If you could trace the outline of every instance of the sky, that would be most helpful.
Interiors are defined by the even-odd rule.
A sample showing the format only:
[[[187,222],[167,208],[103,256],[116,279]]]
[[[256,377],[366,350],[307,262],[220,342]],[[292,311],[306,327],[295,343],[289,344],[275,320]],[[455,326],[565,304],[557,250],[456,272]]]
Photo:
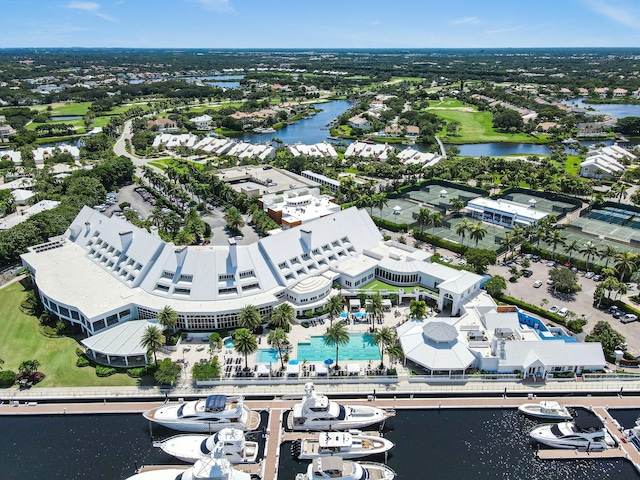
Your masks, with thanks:
[[[0,0],[2,15],[0,48],[29,47],[240,48],[511,48],[534,47],[640,47],[640,0],[289,0]]]

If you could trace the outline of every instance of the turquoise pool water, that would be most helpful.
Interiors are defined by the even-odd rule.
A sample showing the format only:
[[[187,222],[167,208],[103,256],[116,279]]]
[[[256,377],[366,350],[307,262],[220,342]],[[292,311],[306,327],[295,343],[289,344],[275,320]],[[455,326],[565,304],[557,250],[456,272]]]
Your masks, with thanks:
[[[279,357],[277,349],[270,348],[270,349],[257,349],[256,360],[259,363],[279,362]]]
[[[233,349],[235,345],[232,338],[228,337],[230,338],[225,338],[223,342],[225,348],[229,349]]]
[[[367,333],[353,333],[349,335],[351,340],[348,345],[339,347],[338,356],[339,363],[346,360],[356,360],[360,361],[373,360],[380,361],[380,354],[379,347],[373,343],[371,334]],[[312,336],[309,342],[299,342],[297,350],[297,359],[300,361],[306,360],[312,362],[321,362],[329,358],[335,360],[335,346],[324,346],[324,336]]]

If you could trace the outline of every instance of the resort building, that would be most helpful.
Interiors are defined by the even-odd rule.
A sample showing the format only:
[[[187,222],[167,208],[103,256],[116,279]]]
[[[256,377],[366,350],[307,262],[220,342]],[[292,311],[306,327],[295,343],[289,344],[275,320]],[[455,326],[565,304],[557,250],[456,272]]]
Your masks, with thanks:
[[[196,150],[202,150],[208,153],[218,156],[225,154],[239,158],[256,158],[263,160],[274,158],[277,150],[269,144],[254,144],[246,142],[238,142],[234,140],[226,138],[219,138],[208,136],[195,143],[192,147]]]
[[[11,160],[14,164],[15,165],[21,165],[22,163],[22,156],[20,151],[10,150],[0,150],[0,160]]]
[[[301,188],[288,191],[282,194],[269,194],[262,197],[258,202],[259,206],[277,223],[282,226],[283,229],[295,227],[309,221],[339,212],[342,208],[334,202],[334,198],[328,195],[320,195],[320,188]]]
[[[525,226],[537,222],[549,214],[535,209],[536,202],[533,198],[528,205],[502,199],[495,200],[483,197],[479,197],[468,202],[466,208],[467,212],[474,218],[490,223],[512,228],[515,226]]]
[[[625,161],[634,161],[637,157],[625,149],[617,145],[613,145],[589,151],[587,158],[580,164],[580,175],[584,177],[599,179],[616,177],[624,173],[626,169],[623,163]]]
[[[329,297],[337,293],[333,288],[335,281],[343,286],[348,294],[376,279],[408,289],[407,297],[433,299],[441,310],[459,314],[463,303],[479,290],[482,276],[430,262],[430,253],[390,241],[384,242],[380,232],[367,213],[354,207],[262,239],[252,245],[238,246],[232,238],[227,247],[209,246],[178,247],[118,217],[108,217],[85,206],[63,235],[44,244],[33,246],[22,257],[23,263],[30,271],[45,308],[59,317],[80,326],[89,336],[134,319],[153,320],[164,306],[169,306],[178,312],[178,328],[205,331],[238,327],[238,313],[247,305],[254,305],[263,317],[268,318],[273,307],[286,301],[291,304],[298,315],[323,308]]]
[[[388,159],[389,155],[395,152],[395,148],[386,144],[374,144],[356,141],[349,145],[345,152],[345,158],[355,157],[372,158],[382,161],[386,161]]]
[[[512,306],[496,306],[492,298],[484,292],[479,292],[464,305],[462,315],[458,317],[440,317],[423,320],[410,320],[396,328],[407,361],[414,364],[415,370],[431,376],[465,375],[481,370],[491,373],[511,374],[519,371],[524,377],[545,378],[555,373],[572,372],[579,374],[585,371],[602,370],[606,364],[601,344],[596,342],[578,342],[558,327],[547,327],[541,320],[527,315]]]
[[[327,142],[322,142],[312,145],[305,145],[297,143],[287,147],[288,151],[294,156],[320,157],[324,158],[337,159],[338,155],[333,145]]]
[[[49,200],[43,200],[22,211],[21,214],[15,214],[7,218],[0,219],[0,231],[9,229],[18,224],[23,222],[35,214],[52,209],[58,206],[60,202]]]
[[[329,187],[334,192],[338,190],[340,186],[340,181],[327,177],[324,175],[316,173],[310,170],[306,170],[301,172],[302,177],[316,182],[321,185]]]

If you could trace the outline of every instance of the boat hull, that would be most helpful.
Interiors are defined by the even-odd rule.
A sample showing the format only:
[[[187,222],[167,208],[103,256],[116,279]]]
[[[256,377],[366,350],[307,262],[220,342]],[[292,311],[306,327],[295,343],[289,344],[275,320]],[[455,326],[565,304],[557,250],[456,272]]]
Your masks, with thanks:
[[[354,436],[353,441],[355,445],[334,451],[330,451],[319,447],[317,439],[303,440],[300,443],[300,453],[296,455],[299,460],[311,460],[318,457],[337,455],[345,459],[353,459],[366,457],[385,453],[393,448],[394,444],[385,438],[369,436]],[[370,448],[360,446],[370,444]],[[316,445],[311,445],[312,441]]]
[[[571,420],[572,418],[571,414],[567,410],[563,408],[557,411],[550,411],[542,409],[539,404],[525,404],[518,407],[519,412],[529,416],[542,419],[553,420]]]
[[[166,453],[188,463],[194,463],[199,460],[205,459],[210,453],[204,453],[201,448],[202,444],[211,437],[207,435],[179,435],[154,444]],[[257,458],[258,448],[257,442],[245,442],[243,451],[230,451],[223,448],[221,453],[232,465],[239,464],[255,463]]]

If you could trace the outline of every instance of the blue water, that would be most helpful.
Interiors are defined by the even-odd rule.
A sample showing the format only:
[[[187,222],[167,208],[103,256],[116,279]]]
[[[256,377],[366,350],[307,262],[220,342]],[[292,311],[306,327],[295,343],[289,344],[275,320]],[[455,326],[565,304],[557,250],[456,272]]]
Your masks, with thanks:
[[[349,335],[351,340],[348,345],[338,347],[338,361],[353,360],[361,361],[374,360],[381,360],[379,347],[373,342],[371,334],[367,333],[353,333]],[[335,346],[325,346],[323,336],[312,336],[309,342],[299,342],[297,350],[297,359],[300,361],[305,360],[313,362],[320,362],[330,358],[335,361]]]
[[[265,363],[278,362],[279,360],[278,350],[272,348],[270,349],[258,349],[256,356],[256,362],[261,363]]]
[[[576,106],[580,108],[593,109],[616,118],[621,118],[629,116],[640,116],[640,105],[630,104],[584,104],[585,97],[577,97],[564,102],[563,103],[572,106]]]
[[[57,116],[51,116],[50,119],[52,121],[63,121],[74,120],[83,118],[82,116],[78,115],[59,115]]]
[[[332,101],[332,102],[316,104],[313,107],[323,110],[310,117],[298,121],[279,130],[275,133],[263,134],[259,134],[248,132],[234,138],[254,143],[258,143],[271,142],[272,138],[276,137],[282,140],[284,144],[293,144],[300,142],[303,144],[313,144],[325,141],[330,133],[326,128],[327,124],[350,108],[353,105],[349,102],[341,100]]]
[[[232,349],[236,346],[235,345],[232,338],[225,338],[223,342],[225,348]]]

